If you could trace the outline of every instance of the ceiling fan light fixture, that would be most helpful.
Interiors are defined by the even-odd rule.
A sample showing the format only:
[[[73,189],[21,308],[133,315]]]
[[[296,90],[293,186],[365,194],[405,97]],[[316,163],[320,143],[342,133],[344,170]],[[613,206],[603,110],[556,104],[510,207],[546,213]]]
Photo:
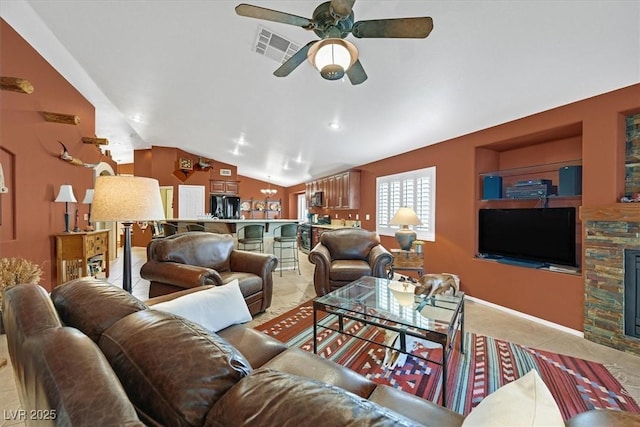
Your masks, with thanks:
[[[322,77],[328,80],[334,80],[341,79],[345,73],[356,61],[358,57],[358,51],[355,45],[348,41],[338,38],[329,38],[320,41],[311,46],[308,53],[308,60],[319,70]]]

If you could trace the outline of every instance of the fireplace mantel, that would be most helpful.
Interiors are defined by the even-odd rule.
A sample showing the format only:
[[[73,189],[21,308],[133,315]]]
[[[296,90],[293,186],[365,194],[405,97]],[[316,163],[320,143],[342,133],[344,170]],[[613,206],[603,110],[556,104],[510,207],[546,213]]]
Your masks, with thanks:
[[[617,221],[640,222],[640,203],[616,203],[614,204],[590,207],[581,206],[579,210],[579,216],[582,221]]]

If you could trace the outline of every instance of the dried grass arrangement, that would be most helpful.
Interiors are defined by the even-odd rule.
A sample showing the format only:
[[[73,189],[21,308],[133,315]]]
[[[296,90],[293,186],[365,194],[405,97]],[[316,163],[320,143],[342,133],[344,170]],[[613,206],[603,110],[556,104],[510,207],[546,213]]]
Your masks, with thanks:
[[[28,260],[20,258],[0,258],[0,308],[2,301],[2,293],[4,289],[12,285],[19,284],[37,284],[41,278],[42,272],[41,268],[36,264]]]

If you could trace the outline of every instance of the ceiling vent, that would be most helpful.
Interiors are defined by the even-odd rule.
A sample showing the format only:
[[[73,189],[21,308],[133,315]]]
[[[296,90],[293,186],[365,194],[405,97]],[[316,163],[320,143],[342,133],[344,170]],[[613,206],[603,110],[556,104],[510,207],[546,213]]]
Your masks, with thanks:
[[[254,45],[254,50],[258,53],[274,60],[281,64],[287,60],[300,49],[300,45],[281,36],[264,27],[260,26]]]

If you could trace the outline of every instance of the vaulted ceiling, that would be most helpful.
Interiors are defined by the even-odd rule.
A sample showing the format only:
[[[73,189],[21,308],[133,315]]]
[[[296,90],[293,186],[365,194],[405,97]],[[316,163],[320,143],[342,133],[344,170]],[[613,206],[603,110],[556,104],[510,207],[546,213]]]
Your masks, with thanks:
[[[615,89],[640,82],[640,1],[583,1],[355,1],[355,20],[420,16],[432,16],[435,28],[426,39],[348,39],[355,44],[369,79],[356,87],[346,81],[326,81],[307,61],[285,78],[274,77],[280,53],[273,47],[266,56],[255,52],[256,36],[263,29],[300,46],[318,38],[313,32],[289,25],[237,16],[234,9],[238,1],[171,0],[155,1],[60,0],[52,1],[16,0],[2,2],[0,14],[95,106],[97,136],[109,138],[112,154],[119,163],[132,162],[132,149],[159,146],[179,147],[194,154],[237,165],[239,174],[288,186],[441,141]],[[249,1],[260,6],[310,18],[319,1]]]

